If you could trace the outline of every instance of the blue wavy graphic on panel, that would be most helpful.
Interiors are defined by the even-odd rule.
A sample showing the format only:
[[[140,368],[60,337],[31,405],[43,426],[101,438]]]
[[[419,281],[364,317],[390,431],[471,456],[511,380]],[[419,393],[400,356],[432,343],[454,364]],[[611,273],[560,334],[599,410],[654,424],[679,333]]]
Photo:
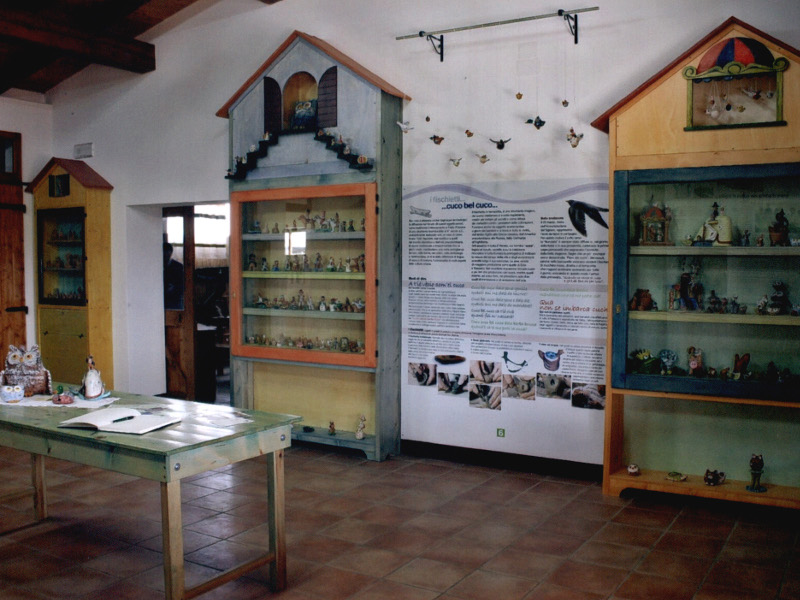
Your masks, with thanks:
[[[514,204],[536,204],[549,202],[562,199],[582,193],[596,191],[608,191],[609,187],[607,183],[590,183],[571,187],[544,196],[512,200],[494,196],[468,185],[458,184],[442,184],[426,187],[404,195],[403,200],[405,201],[420,195],[440,192],[459,193],[486,200]]]

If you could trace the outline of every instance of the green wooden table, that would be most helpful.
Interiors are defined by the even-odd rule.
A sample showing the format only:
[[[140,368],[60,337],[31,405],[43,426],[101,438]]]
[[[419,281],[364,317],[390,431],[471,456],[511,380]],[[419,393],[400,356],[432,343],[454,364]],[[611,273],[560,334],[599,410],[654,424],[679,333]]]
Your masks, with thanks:
[[[283,452],[291,443],[291,424],[300,418],[295,416],[237,409],[225,406],[113,392],[119,399],[111,406],[124,406],[181,415],[181,422],[143,435],[103,433],[91,430],[58,428],[60,421],[85,413],[85,409],[58,407],[47,401],[36,407],[21,407],[0,403],[0,445],[28,452],[32,455],[32,479],[35,515],[38,520],[48,517],[43,457],[48,456],[160,482],[165,586],[166,598],[172,600],[193,598],[263,565],[269,565],[272,588],[283,590],[286,584],[284,480]],[[189,589],[185,588],[180,483],[181,479],[261,455],[267,457],[266,490],[269,512],[269,553],[224,572],[204,583]],[[220,426],[232,416],[246,416],[250,422],[228,426]]]

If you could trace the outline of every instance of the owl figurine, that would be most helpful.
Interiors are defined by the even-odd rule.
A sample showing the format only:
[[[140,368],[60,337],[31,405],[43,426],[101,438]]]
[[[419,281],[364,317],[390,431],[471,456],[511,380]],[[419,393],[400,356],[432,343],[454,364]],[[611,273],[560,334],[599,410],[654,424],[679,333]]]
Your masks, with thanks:
[[[23,387],[25,396],[29,397],[35,394],[53,394],[51,373],[43,366],[39,346],[35,344],[26,351],[24,347],[18,347],[10,345],[5,361],[4,367],[0,374],[0,385],[17,385]]]

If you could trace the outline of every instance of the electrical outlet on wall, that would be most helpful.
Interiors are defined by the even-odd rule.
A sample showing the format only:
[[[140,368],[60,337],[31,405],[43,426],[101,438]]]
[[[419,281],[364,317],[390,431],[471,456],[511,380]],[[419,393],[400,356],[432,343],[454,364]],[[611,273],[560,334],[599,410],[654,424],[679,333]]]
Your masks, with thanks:
[[[93,142],[86,142],[88,143],[75,144],[73,154],[75,159],[77,159],[93,157]]]

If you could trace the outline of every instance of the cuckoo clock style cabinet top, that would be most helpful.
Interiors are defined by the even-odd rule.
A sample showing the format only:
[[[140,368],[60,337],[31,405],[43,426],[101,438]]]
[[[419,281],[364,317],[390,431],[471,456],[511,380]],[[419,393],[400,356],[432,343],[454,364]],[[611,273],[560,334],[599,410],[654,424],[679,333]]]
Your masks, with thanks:
[[[317,131],[324,130],[346,145],[350,153],[362,159],[362,164],[372,166],[379,152],[381,117],[381,97],[383,93],[406,100],[410,98],[324,41],[296,30],[218,112],[217,116],[230,119],[231,169],[235,170],[237,163],[249,160],[246,179],[265,179],[298,175],[347,173],[351,166],[313,139]],[[265,150],[267,146],[278,144],[280,148]],[[258,157],[252,156],[261,148]]]

